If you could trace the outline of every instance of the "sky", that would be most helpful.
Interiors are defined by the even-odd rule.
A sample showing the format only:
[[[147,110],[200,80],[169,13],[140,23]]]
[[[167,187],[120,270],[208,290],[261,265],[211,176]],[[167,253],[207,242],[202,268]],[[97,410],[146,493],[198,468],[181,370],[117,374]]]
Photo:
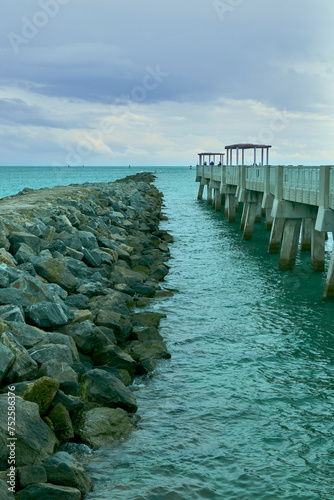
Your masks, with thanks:
[[[226,145],[246,142],[272,145],[270,164],[334,165],[334,0],[56,0],[11,0],[0,5],[0,165],[139,165],[196,165],[198,153],[203,151],[222,152]]]

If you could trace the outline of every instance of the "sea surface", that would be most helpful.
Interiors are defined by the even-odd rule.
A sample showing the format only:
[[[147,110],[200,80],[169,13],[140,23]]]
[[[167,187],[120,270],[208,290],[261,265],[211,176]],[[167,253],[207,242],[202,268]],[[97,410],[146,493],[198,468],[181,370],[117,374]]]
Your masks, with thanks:
[[[156,185],[164,194],[165,212],[169,219],[160,225],[176,238],[171,247],[170,272],[163,285],[178,290],[173,297],[151,301],[151,309],[166,313],[160,328],[173,358],[160,361],[153,377],[138,378],[133,385],[139,408],[138,429],[127,441],[101,448],[88,462],[88,470],[95,483],[94,489],[85,499],[140,500],[186,500],[209,499],[244,500],[330,500],[334,497],[334,302],[322,300],[326,273],[311,271],[309,252],[299,252],[294,270],[278,271],[278,255],[267,254],[269,235],[263,224],[256,224],[252,241],[243,242],[238,223],[231,224],[204,201],[196,201],[198,186],[195,182],[195,170],[188,167],[157,167],[144,168],[92,167],[77,168],[17,167],[0,168],[1,183],[0,196],[13,194],[25,187],[37,188],[72,183],[110,181],[144,170],[156,172]],[[333,243],[329,240],[326,246],[326,270]]]

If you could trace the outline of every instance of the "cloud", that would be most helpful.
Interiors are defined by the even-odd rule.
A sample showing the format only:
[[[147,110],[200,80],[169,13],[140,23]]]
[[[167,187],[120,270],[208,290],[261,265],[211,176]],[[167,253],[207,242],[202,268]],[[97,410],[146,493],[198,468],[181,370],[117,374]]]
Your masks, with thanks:
[[[84,160],[106,164],[146,162],[168,163],[189,162],[198,149],[221,148],[224,144],[259,136],[274,143],[273,157],[281,161],[295,154],[291,145],[294,140],[301,159],[316,158],[316,154],[329,161],[331,138],[333,130],[333,51],[334,33],[331,25],[334,12],[334,4],[328,0],[316,3],[312,0],[282,0],[278,2],[263,0],[216,1],[192,0],[161,2],[150,0],[120,2],[81,0],[33,0],[26,2],[12,0],[2,5],[0,24],[0,64],[4,70],[0,75],[0,127],[0,138],[5,142],[3,160],[13,163],[19,152],[12,146],[17,140],[33,163],[58,161],[65,163],[68,155],[88,141],[89,145]],[[14,50],[10,32],[25,40]],[[282,129],[278,124],[281,113],[290,120]],[[54,14],[47,14],[46,5],[55,5]],[[225,5],[224,16],[216,9],[217,5]],[[39,146],[38,137],[44,137]]]

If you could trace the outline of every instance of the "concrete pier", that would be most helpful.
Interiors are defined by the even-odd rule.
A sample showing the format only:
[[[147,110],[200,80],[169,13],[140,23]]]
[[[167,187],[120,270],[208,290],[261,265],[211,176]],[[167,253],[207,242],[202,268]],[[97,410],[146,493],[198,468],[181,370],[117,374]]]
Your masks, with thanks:
[[[269,145],[236,144],[231,146],[226,146],[226,165],[211,165],[204,165],[202,156],[201,164],[197,166],[196,179],[200,184],[198,199],[202,198],[204,185],[208,185],[208,201],[212,204],[212,194],[210,200],[210,193],[214,188],[214,206],[217,211],[221,209],[222,197],[225,201],[224,214],[231,223],[236,221],[236,206],[240,204],[243,208],[240,225],[243,240],[248,240],[252,238],[255,222],[265,219],[265,229],[270,230],[268,253],[279,253],[279,269],[293,269],[299,245],[302,251],[310,251],[310,268],[316,271],[323,271],[325,267],[325,240],[328,233],[334,233],[334,166],[295,167],[291,166],[269,166]],[[324,293],[324,297],[334,297],[334,254],[333,252],[328,272]],[[253,164],[245,165],[245,153],[249,149],[253,155]],[[260,149],[261,159],[259,166],[256,162],[257,154]],[[235,164],[231,161],[235,152]],[[263,163],[266,155],[266,164]]]

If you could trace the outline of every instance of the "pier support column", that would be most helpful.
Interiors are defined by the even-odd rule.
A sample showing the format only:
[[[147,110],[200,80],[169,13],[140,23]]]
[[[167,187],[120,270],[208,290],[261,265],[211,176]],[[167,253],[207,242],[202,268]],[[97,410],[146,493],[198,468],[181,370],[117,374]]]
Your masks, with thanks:
[[[312,232],[314,229],[314,222],[310,219],[303,219],[302,223],[301,244],[301,250],[303,251],[307,251],[311,250],[311,238]]]
[[[279,263],[279,269],[290,269],[294,267],[298,248],[299,238],[302,219],[287,219],[285,222],[283,239],[282,244]]]
[[[202,200],[204,189],[205,184],[200,183],[199,188],[197,199],[200,200]]]
[[[255,223],[261,223],[262,221],[262,209],[261,204],[258,204],[256,208]]]
[[[324,297],[334,297],[334,250],[333,248],[331,257],[328,271],[326,281],[324,293]]]
[[[231,194],[228,194],[226,198],[226,200],[228,211],[228,221],[231,222],[235,222],[236,216],[236,212],[235,207],[236,209],[235,200],[235,195]]]
[[[207,204],[213,205],[212,204],[212,189],[209,185],[208,183],[207,188]]]
[[[241,230],[244,230],[245,224],[247,213],[248,207],[248,203],[244,202],[246,203],[243,203],[243,209],[241,218],[240,227]]]
[[[325,233],[323,232],[316,231],[314,227],[315,225],[315,220],[312,220],[312,224],[313,226],[311,232],[311,265],[312,269],[319,271],[324,271],[325,267]]]
[[[266,228],[267,230],[271,230],[273,222],[273,219],[271,215],[271,208],[266,208],[265,210]]]
[[[221,206],[222,196],[219,189],[215,189],[215,210],[217,211],[221,211]]]
[[[272,224],[271,232],[268,251],[270,253],[278,253],[279,251],[283,235],[283,232],[285,223],[285,219],[281,218],[274,218]]]
[[[247,211],[246,215],[244,228],[243,235],[243,240],[250,240],[252,237],[254,227],[254,223],[255,223],[259,205],[258,203],[248,203]]]

